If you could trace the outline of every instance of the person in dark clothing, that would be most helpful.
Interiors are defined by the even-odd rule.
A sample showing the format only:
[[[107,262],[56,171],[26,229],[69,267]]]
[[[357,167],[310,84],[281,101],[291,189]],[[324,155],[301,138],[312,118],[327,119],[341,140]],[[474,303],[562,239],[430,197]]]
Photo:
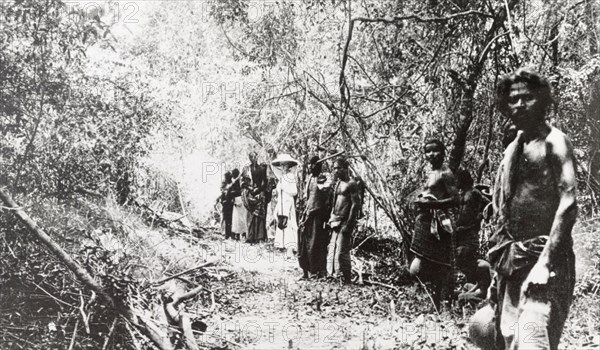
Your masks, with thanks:
[[[246,240],[249,243],[257,243],[261,241],[265,241],[267,238],[266,223],[266,209],[265,191],[255,187],[252,187],[250,177],[244,177],[243,180],[242,193],[242,197],[244,205],[248,211],[248,234]]]
[[[330,210],[331,182],[324,173],[322,175],[322,164],[319,160],[319,156],[315,156],[310,159],[309,166],[310,175],[307,180],[305,194],[306,198],[306,208],[301,218],[301,222],[299,226],[299,250],[298,254],[299,264],[303,271],[303,279],[307,279],[311,277],[325,277],[326,273],[327,251],[327,246],[329,242],[329,235],[326,224],[329,219]]]
[[[221,194],[220,199],[222,207],[222,230],[224,235],[226,239],[232,236],[231,230],[232,224],[233,198],[229,192],[229,190],[232,184],[232,176],[231,172],[227,171],[224,176],[224,180],[221,185]]]
[[[242,181],[240,173],[237,168],[232,171],[233,184],[230,187],[229,192],[232,199],[233,197],[232,225],[232,238],[239,240],[241,235],[247,233],[247,211],[243,204],[242,195]]]
[[[257,156],[256,152],[250,152],[249,157],[250,163],[245,166],[242,171],[243,178],[248,189],[243,196],[243,203],[248,212],[248,225],[247,242],[253,243],[267,240],[266,219],[266,208],[268,196],[267,192],[268,188],[266,164],[259,164],[257,161]]]
[[[459,205],[455,233],[456,241],[456,263],[459,270],[464,273],[468,282],[476,283],[475,288],[468,293],[460,294],[459,299],[469,300],[468,299],[480,300],[484,299],[491,281],[491,277],[489,269],[489,265],[485,260],[479,259],[479,232],[481,225],[482,218],[482,213],[489,201],[481,192],[473,187],[474,182],[468,171],[460,168],[456,173],[457,183],[459,191]]]

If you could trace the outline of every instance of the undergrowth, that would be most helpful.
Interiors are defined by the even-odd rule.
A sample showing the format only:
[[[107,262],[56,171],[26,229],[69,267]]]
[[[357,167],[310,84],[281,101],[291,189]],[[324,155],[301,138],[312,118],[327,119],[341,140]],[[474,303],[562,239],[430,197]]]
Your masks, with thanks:
[[[48,198],[26,207],[33,219],[62,247],[100,281],[119,302],[144,310],[147,316],[162,322],[160,305],[170,286],[155,288],[151,283],[171,273],[185,270],[219,253],[220,236],[212,234],[202,237],[173,233],[158,227],[149,227],[137,207],[120,207],[114,199],[100,200],[73,196],[68,202]],[[73,349],[118,349],[145,348],[139,335],[117,317],[114,311],[106,307],[101,299],[83,285],[51,254],[46,251],[7,210],[3,210],[0,223],[0,349],[68,349],[73,341]],[[396,287],[398,291],[365,287],[353,287],[340,295],[323,293],[322,307],[333,317],[355,316],[361,314],[360,319],[368,323],[371,317],[386,317],[394,305],[393,316],[408,321],[428,322],[432,307],[423,288],[409,279],[399,239],[366,230],[359,232],[355,239],[355,255],[370,267],[364,270],[372,279]],[[600,305],[600,218],[581,218],[573,232],[578,275],[574,299],[561,344],[568,349],[590,347],[600,341],[600,308],[589,305]],[[231,312],[234,318],[244,298],[228,297],[233,286],[238,293],[257,293],[254,287],[245,286],[246,280],[236,281],[236,274],[189,275],[190,286],[199,284],[220,286],[224,289],[216,293],[202,292],[190,308],[201,318],[209,314],[216,298],[224,312]],[[434,318],[432,322],[460,327],[477,308],[470,306],[460,306]],[[292,297],[289,307],[299,314],[305,312],[314,313],[314,297],[311,293]],[[371,335],[359,341],[367,348]],[[452,344],[450,339],[439,344]],[[310,306],[307,310],[298,303]]]

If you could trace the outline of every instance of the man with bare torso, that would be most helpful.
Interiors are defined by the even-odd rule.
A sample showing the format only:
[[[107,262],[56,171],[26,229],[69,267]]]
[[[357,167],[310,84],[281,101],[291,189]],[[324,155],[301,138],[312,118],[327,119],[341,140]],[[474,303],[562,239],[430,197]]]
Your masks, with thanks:
[[[350,253],[353,238],[352,234],[357,221],[360,208],[360,196],[358,183],[350,178],[348,160],[341,158],[335,161],[333,169],[334,175],[334,179],[337,180],[334,191],[333,209],[330,217],[329,224],[332,230],[332,234],[328,248],[327,271],[330,276],[334,276],[342,274],[343,282],[347,284],[351,282],[351,260]]]
[[[497,226],[490,240],[492,246],[488,254],[495,276],[495,292],[491,297],[492,305],[481,309],[473,318],[470,330],[471,340],[483,349],[557,349],[564,324],[568,314],[575,282],[575,266],[571,232],[577,215],[576,194],[575,161],[571,142],[561,131],[547,124],[545,118],[553,101],[549,83],[537,73],[527,69],[520,69],[502,80],[497,88],[499,109],[509,117],[519,131],[516,137],[507,148],[499,170],[495,186],[494,207],[497,217]]]

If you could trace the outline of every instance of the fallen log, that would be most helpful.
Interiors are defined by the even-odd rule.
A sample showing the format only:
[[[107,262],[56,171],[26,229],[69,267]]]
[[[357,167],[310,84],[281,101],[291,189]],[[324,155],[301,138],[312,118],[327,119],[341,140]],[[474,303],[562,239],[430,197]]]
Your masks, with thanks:
[[[173,346],[169,344],[156,328],[152,325],[145,322],[135,315],[135,311],[124,305],[119,305],[112,296],[107,293],[102,285],[98,282],[66,252],[46,234],[12,198],[3,188],[0,188],[0,199],[4,204],[6,209],[10,210],[25,226],[34,237],[41,243],[65,265],[69,268],[81,282],[95,292],[119,314],[122,316],[153,342],[155,346],[162,350],[174,350]]]
[[[37,225],[28,215],[9,195],[3,188],[0,188],[0,198],[6,206],[6,209],[11,210],[14,215],[20,220],[35,237],[39,241],[44,245],[79,278],[79,280],[99,295],[114,308],[116,307],[115,300],[105,292],[104,288],[82,267],[74,260],[41,229]]]

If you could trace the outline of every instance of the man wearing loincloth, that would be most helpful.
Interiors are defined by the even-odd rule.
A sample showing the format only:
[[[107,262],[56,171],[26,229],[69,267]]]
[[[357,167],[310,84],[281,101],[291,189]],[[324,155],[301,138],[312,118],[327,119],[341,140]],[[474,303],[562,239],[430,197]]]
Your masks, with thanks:
[[[350,251],[352,247],[353,237],[353,232],[357,222],[360,209],[360,196],[358,183],[350,176],[349,169],[349,162],[344,158],[337,158],[334,164],[333,170],[336,183],[333,194],[333,209],[329,221],[329,225],[332,231],[328,248],[327,267],[327,271],[329,275],[336,278],[341,276],[344,284],[351,284],[351,258]]]
[[[495,292],[491,297],[494,302],[479,311],[474,315],[470,329],[471,340],[482,349],[557,349],[564,324],[570,307],[575,281],[575,265],[571,232],[577,215],[575,164],[573,148],[568,138],[562,132],[548,124],[545,119],[553,102],[549,82],[531,69],[520,69],[501,80],[497,90],[498,108],[509,117],[519,131],[506,150],[497,177],[494,194],[494,206],[497,222],[494,234],[490,239],[491,248],[488,254],[495,276]]]

